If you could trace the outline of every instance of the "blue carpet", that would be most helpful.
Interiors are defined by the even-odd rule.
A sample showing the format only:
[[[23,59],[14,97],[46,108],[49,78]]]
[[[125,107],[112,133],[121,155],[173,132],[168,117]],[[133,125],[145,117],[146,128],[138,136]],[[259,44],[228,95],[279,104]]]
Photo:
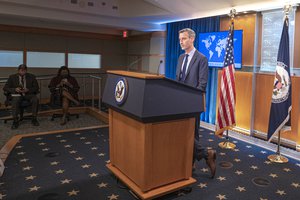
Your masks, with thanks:
[[[7,159],[5,172],[0,179],[0,199],[21,200],[108,200],[131,200],[135,199],[122,184],[118,182],[105,166],[109,159],[108,150],[108,128],[83,131],[23,138],[16,146]],[[300,162],[293,160],[286,164],[272,164],[265,159],[271,152],[240,141],[234,141],[237,146],[236,151],[219,149],[217,144],[222,141],[207,130],[201,129],[200,133],[203,144],[215,148],[217,152],[217,171],[215,179],[210,179],[208,169],[204,161],[197,162],[197,169],[192,176],[197,179],[197,183],[193,185],[191,193],[179,191],[157,199],[166,200],[212,200],[216,199],[261,200],[300,199]]]

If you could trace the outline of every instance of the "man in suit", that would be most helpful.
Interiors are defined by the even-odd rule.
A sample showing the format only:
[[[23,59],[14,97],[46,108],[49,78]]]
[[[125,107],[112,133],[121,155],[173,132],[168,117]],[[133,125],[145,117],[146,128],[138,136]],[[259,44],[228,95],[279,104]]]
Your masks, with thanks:
[[[196,35],[192,29],[186,28],[179,31],[179,39],[181,48],[186,52],[181,55],[178,60],[177,68],[176,73],[176,78],[178,81],[196,88],[205,93],[207,83],[208,75],[208,62],[205,56],[195,49],[194,42]],[[216,151],[212,149],[202,148],[199,142],[199,130],[200,116],[196,116],[195,133],[194,147],[193,162],[193,168],[195,168],[195,161],[204,158],[207,164],[210,169],[212,177],[213,178],[215,174],[216,168],[215,159],[216,161]]]
[[[18,68],[18,73],[9,76],[9,77],[3,89],[5,92],[11,96],[12,100],[11,99],[12,108],[13,124],[11,128],[13,129],[17,129],[19,125],[19,122],[18,115],[20,112],[20,105],[21,101],[26,100],[31,102],[32,108],[32,124],[35,126],[39,126],[39,122],[37,120],[38,107],[39,103],[38,99],[36,95],[37,94],[39,93],[39,86],[35,76],[33,74],[27,73],[27,67],[25,64],[21,64]]]

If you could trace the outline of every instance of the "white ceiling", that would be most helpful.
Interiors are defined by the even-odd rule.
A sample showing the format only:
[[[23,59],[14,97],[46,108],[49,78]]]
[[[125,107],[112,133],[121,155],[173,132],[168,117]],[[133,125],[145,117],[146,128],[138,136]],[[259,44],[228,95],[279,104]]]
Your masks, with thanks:
[[[87,31],[93,31],[97,32],[101,29],[102,32],[109,32],[112,30],[120,30],[157,31],[165,30],[165,23],[168,22],[226,14],[234,7],[237,12],[254,11],[260,11],[281,8],[285,5],[300,3],[300,0],[209,0],[131,0],[0,0],[0,24],[7,24],[43,27]]]

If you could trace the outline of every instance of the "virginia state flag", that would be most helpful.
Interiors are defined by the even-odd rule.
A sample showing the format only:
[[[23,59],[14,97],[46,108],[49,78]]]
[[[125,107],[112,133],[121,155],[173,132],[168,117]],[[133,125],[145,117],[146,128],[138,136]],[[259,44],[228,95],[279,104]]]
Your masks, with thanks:
[[[290,119],[290,115],[292,107],[291,104],[291,80],[290,75],[289,44],[288,23],[288,19],[286,16],[284,23],[280,42],[277,59],[277,63],[274,81],[272,97],[272,101],[270,113],[268,132],[267,139],[270,141],[274,135],[276,135],[280,130],[284,128],[284,126],[289,125]]]

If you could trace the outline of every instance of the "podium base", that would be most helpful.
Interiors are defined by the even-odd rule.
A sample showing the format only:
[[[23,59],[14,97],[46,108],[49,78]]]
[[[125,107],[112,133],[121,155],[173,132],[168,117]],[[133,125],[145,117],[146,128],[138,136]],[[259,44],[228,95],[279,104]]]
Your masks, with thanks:
[[[219,143],[219,147],[223,149],[233,149],[237,146],[236,145],[230,142],[227,141]]]
[[[190,177],[189,179],[175,182],[150,190],[146,192],[144,192],[140,189],[138,185],[137,185],[130,179],[117,168],[115,167],[110,163],[105,166],[109,169],[109,170],[127,186],[139,197],[144,200],[153,199],[167,194],[178,190],[186,187],[196,182],[195,178]]]
[[[271,162],[278,163],[286,163],[288,162],[288,158],[285,157],[279,154],[272,154],[274,155],[269,155],[268,158]]]

